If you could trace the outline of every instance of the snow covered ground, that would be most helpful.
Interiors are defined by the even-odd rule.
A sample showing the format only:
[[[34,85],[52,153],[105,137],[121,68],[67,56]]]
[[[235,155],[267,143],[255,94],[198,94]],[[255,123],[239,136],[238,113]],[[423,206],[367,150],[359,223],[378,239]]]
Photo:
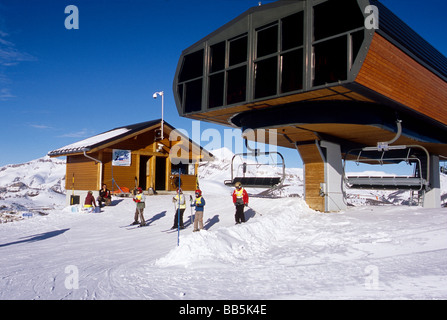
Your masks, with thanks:
[[[201,185],[206,201],[204,222],[206,230],[194,233],[190,224],[190,208],[186,209],[184,219],[187,229],[180,231],[180,245],[177,247],[177,231],[165,232],[173,225],[174,209],[171,195],[148,196],[145,214],[148,226],[143,228],[132,228],[127,225],[133,221],[134,203],[129,198],[114,198],[112,206],[103,208],[101,213],[78,213],[60,204],[43,215],[10,223],[0,224],[0,299],[173,299],[177,300],[228,299],[447,299],[447,209],[427,209],[405,206],[365,206],[351,207],[339,213],[319,213],[310,209],[300,197],[252,198],[246,211],[247,223],[234,226],[234,208],[230,196],[231,188],[225,187],[221,178],[229,175],[206,166],[201,168]],[[2,203],[14,201],[18,203],[18,199],[3,195]],[[294,195],[300,187],[290,186],[287,192]]]

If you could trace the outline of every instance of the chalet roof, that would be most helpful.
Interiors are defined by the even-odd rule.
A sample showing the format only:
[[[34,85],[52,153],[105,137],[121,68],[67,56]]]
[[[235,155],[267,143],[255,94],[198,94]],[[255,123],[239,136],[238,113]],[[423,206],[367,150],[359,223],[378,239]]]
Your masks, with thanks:
[[[114,141],[120,140],[129,136],[129,137],[139,132],[151,129],[156,129],[161,122],[160,118],[155,120],[133,124],[115,128],[110,130],[88,138],[48,152],[48,156],[55,157],[88,152],[94,149],[100,148]],[[164,120],[164,129],[176,130],[176,129]],[[201,151],[205,151],[209,158],[213,158],[212,154],[199,146]],[[189,138],[185,137],[191,144],[198,145]]]

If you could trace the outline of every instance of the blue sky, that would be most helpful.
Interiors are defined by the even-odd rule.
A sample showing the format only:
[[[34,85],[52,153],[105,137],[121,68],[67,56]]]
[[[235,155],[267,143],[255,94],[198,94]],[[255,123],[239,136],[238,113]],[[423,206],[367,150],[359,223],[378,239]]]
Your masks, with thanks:
[[[145,0],[0,0],[0,144],[1,148],[0,165],[20,163],[44,156],[47,152],[119,126],[161,118],[161,100],[151,98],[155,91],[165,91],[165,120],[175,127],[192,131],[191,120],[178,117],[173,97],[172,84],[175,71],[181,51],[248,9],[258,4],[258,0],[187,0]],[[441,52],[447,56],[446,23],[447,5],[446,0],[383,0],[382,2]],[[64,11],[71,3],[79,8],[79,30],[67,30],[63,24],[67,15]],[[301,167],[301,161],[296,150],[285,151],[287,165],[291,167]],[[226,128],[202,122],[201,129],[214,128],[221,130]]]

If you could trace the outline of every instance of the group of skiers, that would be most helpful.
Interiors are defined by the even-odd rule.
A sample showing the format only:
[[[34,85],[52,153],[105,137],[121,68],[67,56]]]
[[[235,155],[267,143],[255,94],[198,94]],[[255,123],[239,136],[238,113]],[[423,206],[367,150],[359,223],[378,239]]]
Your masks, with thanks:
[[[243,207],[248,206],[248,201],[249,199],[247,191],[243,188],[240,182],[236,182],[232,197],[235,208],[235,221],[237,225],[246,221]],[[193,232],[199,231],[203,229],[203,220],[204,208],[206,203],[201,190],[197,189],[195,192],[195,200],[190,194],[190,206],[195,207],[194,226]],[[174,223],[171,229],[184,229],[183,216],[184,212],[186,209],[186,200],[181,188],[177,188],[177,192],[172,200],[175,206],[175,210]],[[136,208],[132,225],[146,226],[146,222],[144,217],[144,213],[146,197],[143,192],[142,188],[137,188],[133,198],[136,205]],[[100,208],[103,201],[108,206],[111,202],[111,194],[106,185],[104,184],[99,192],[99,196],[97,200]],[[96,207],[96,203],[92,191],[89,191],[85,200],[84,207]]]

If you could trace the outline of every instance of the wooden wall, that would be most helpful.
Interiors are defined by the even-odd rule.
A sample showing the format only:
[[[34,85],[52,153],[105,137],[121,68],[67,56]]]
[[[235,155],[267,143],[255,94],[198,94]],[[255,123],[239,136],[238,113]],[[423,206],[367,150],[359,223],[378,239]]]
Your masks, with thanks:
[[[65,186],[66,190],[72,190],[72,188],[75,190],[99,190],[100,188],[98,179],[100,170],[100,164],[94,162],[94,161],[87,158],[83,155],[77,155],[73,156],[68,156],[66,164],[66,184]],[[74,176],[74,189],[73,186],[73,174]],[[97,156],[99,154],[94,154]]]
[[[314,143],[309,144],[304,144],[297,147],[301,157],[304,164],[305,193],[305,200],[309,207],[313,209],[318,211],[325,212],[325,199],[320,194],[320,183],[325,183],[325,178],[324,171],[325,165],[320,153],[318,146]]]
[[[437,76],[389,42],[383,37],[376,33],[371,44],[370,49],[359,73],[355,81],[356,82],[412,109],[428,116],[446,125],[447,125],[447,83]]]
[[[146,191],[150,186],[156,191],[156,179],[164,179],[165,190],[171,191],[177,189],[172,182],[171,167],[171,162],[169,156],[169,147],[160,152],[156,151],[157,143],[154,143],[154,130],[151,131],[123,140],[92,153],[88,153],[88,155],[102,162],[102,165],[84,156],[83,154],[67,156],[66,177],[66,190],[72,190],[72,177],[74,172],[75,178],[74,190],[99,190],[102,183],[106,183],[109,190],[118,190],[118,186],[127,188],[132,191],[135,187],[135,179],[136,177],[138,186],[146,185]],[[112,166],[112,155],[113,149],[131,150],[131,166]],[[196,186],[196,175],[182,175],[182,190],[189,191],[195,190]],[[144,163],[140,163],[141,156],[148,158],[146,177],[140,177],[140,166],[147,165]],[[157,159],[163,158],[165,162],[165,171],[161,172],[156,169]],[[167,139],[163,141],[165,145],[170,145]],[[116,185],[112,184],[112,174]],[[140,183],[140,179],[145,179],[144,183]]]

